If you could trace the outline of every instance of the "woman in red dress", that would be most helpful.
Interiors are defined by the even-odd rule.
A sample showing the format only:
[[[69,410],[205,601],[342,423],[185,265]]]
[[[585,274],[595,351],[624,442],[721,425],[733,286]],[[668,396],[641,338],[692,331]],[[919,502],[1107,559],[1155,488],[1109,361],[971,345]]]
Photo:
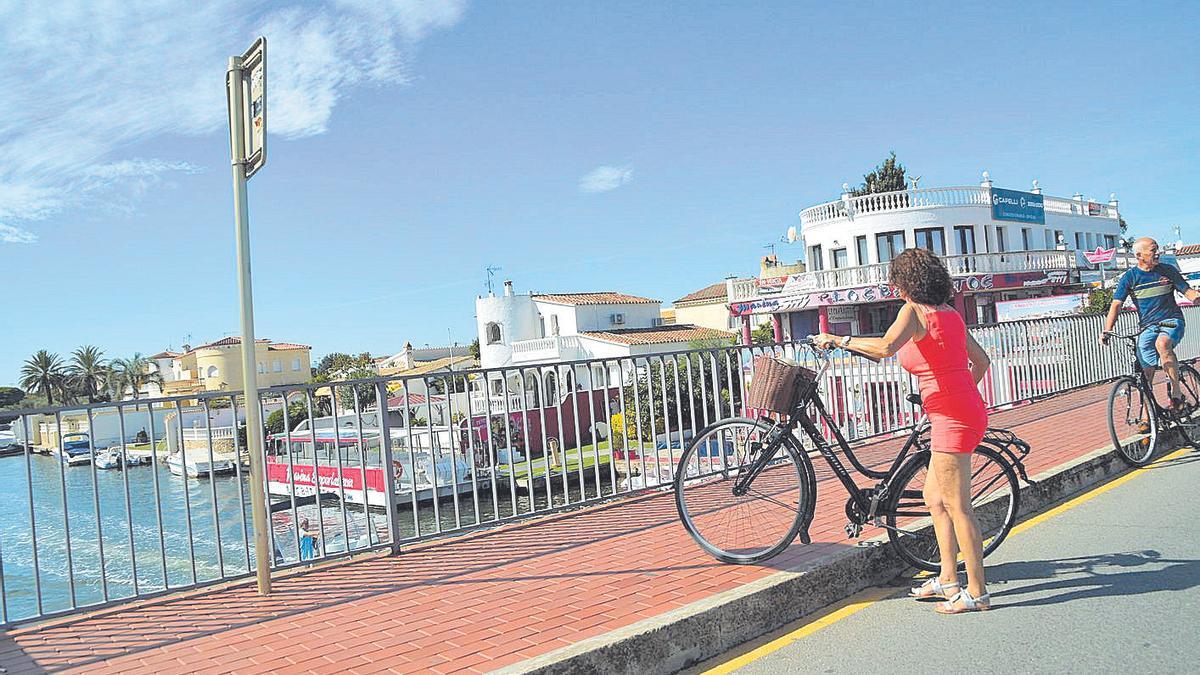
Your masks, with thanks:
[[[951,305],[954,290],[949,273],[938,257],[925,249],[907,249],[891,261],[889,282],[906,302],[882,339],[821,334],[813,338],[817,345],[826,348],[840,347],[872,357],[885,358],[898,353],[900,365],[918,378],[923,405],[931,424],[932,457],[923,495],[932,516],[941,562],[941,574],[911,591],[914,598],[946,598],[935,607],[940,613],[954,614],[991,608],[983,570],[981,534],[971,506],[971,455],[987,431],[987,411],[977,386],[991,364],[988,356],[967,331],[963,318]],[[967,587],[960,587],[956,563],[960,550],[966,563]]]

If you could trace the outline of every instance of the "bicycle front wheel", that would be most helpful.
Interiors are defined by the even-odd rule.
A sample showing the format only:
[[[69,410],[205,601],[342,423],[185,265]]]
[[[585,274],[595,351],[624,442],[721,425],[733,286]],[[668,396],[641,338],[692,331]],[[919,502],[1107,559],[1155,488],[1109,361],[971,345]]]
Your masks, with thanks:
[[[1143,391],[1134,378],[1124,377],[1117,380],[1110,391],[1109,400],[1108,421],[1112,443],[1121,459],[1133,467],[1144,467],[1151,461],[1155,450],[1158,436],[1158,420],[1153,408],[1153,402],[1147,392]]]
[[[1180,393],[1184,401],[1184,409],[1178,413],[1177,426],[1186,443],[1193,445],[1200,445],[1200,373],[1190,365],[1180,365]]]
[[[735,487],[767,446],[772,426],[741,417],[714,424],[701,431],[681,456],[674,479],[677,509],[684,527],[703,549],[722,562],[745,564],[766,560],[784,550],[811,516],[813,505],[812,468],[807,456],[800,453],[794,441],[785,439],[765,468],[749,484],[744,494],[734,494]]]
[[[887,508],[888,536],[897,554],[910,565],[925,571],[939,572],[941,559],[930,513],[923,498],[923,488],[929,474],[930,451],[926,450],[915,455],[902,467],[889,487],[891,496]],[[989,447],[979,446],[972,455],[971,470],[971,504],[982,536],[984,558],[994,551],[1008,535],[1017,518],[1020,492],[1016,473],[1007,458]],[[966,564],[960,560],[958,566],[961,570]]]

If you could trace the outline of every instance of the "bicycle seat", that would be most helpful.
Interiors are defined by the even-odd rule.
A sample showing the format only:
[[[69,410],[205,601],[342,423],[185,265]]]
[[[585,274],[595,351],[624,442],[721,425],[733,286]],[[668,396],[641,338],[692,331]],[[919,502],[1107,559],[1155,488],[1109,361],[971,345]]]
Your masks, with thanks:
[[[906,400],[912,404],[919,407],[923,405],[922,398],[919,393],[911,393],[906,396]]]

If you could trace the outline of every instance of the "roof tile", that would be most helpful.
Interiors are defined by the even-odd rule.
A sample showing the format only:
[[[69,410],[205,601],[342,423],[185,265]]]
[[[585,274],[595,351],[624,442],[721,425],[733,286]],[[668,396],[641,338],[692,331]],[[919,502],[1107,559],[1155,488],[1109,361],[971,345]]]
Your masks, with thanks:
[[[569,305],[594,305],[617,304],[655,304],[661,302],[657,300],[610,291],[597,292],[554,294],[532,294],[533,299]]]
[[[640,345],[678,343],[702,340],[730,340],[736,337],[734,333],[688,324],[680,324],[649,328],[622,329],[607,331],[583,332],[579,335],[622,345]]]
[[[686,303],[709,300],[723,300],[727,298],[727,283],[723,280],[677,299],[674,304]]]

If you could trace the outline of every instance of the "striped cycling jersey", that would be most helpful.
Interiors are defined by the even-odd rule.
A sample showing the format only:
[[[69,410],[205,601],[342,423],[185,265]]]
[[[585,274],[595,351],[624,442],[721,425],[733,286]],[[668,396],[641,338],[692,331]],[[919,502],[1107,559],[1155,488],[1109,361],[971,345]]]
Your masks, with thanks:
[[[1175,291],[1183,292],[1190,288],[1177,268],[1159,262],[1151,271],[1145,271],[1137,267],[1131,268],[1122,275],[1114,291],[1114,300],[1123,302],[1131,296],[1140,318],[1141,325],[1144,326],[1170,319],[1183,319],[1183,314],[1175,299]]]

